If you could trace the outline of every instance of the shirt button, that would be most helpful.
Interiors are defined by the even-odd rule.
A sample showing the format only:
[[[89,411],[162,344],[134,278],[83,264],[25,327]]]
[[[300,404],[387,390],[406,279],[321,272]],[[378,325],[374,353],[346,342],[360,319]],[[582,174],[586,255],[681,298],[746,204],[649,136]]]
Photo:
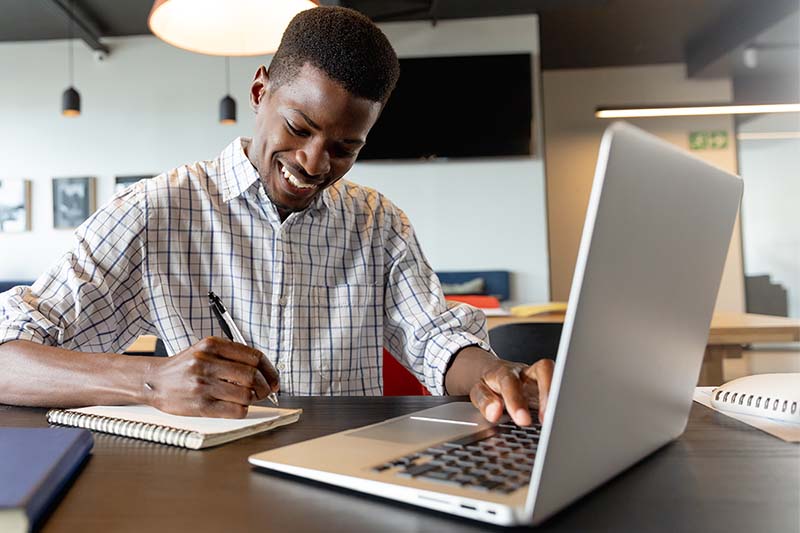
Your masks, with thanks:
[[[279,305],[284,306],[286,305],[288,300],[286,296],[281,296],[279,299]]]
[[[286,367],[287,366],[283,363],[278,363],[276,367],[279,371],[284,371]]]

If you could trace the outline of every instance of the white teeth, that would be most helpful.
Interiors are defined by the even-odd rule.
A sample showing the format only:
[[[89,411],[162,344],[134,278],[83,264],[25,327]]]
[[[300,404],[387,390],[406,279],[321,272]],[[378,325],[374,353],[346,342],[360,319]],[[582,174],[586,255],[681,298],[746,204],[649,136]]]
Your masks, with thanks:
[[[305,184],[301,182],[284,166],[282,166],[282,172],[285,178],[294,186],[298,188],[305,189],[309,189],[317,187],[313,184]]]

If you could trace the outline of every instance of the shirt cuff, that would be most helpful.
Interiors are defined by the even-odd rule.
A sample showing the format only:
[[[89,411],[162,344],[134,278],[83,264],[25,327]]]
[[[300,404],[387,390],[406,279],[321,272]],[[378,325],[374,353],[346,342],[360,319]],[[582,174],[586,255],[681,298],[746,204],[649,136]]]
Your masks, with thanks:
[[[497,357],[485,340],[475,335],[464,332],[446,334],[442,339],[435,339],[430,344],[435,347],[429,358],[430,363],[426,363],[425,376],[429,391],[434,395],[445,395],[445,376],[457,353],[462,349],[469,346],[476,346]]]
[[[9,342],[16,340],[25,340],[44,345],[55,345],[52,338],[42,334],[31,322],[25,323],[6,323],[0,324],[0,345]]]

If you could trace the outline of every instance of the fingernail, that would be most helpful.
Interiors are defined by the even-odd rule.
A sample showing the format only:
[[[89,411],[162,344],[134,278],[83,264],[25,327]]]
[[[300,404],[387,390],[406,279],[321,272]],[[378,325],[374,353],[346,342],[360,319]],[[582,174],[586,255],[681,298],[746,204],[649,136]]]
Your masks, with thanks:
[[[489,405],[486,410],[487,417],[492,421],[493,421],[499,418],[501,413],[501,406],[496,402]]]
[[[516,419],[520,421],[525,421],[530,416],[528,411],[524,408],[520,408],[515,411],[515,419]]]

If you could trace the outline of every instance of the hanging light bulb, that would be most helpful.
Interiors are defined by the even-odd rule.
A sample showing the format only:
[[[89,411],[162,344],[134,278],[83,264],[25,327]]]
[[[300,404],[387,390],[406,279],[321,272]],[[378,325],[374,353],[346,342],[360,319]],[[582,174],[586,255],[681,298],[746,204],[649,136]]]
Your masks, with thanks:
[[[743,49],[742,54],[742,60],[744,65],[749,69],[755,69],[758,65],[758,50],[754,45],[749,45]]]
[[[283,33],[291,19],[298,13],[318,6],[310,0],[155,0],[148,18],[148,28],[160,39],[174,46],[197,53],[226,56],[245,56],[270,54],[276,52]]]
[[[230,95],[230,88],[229,57],[225,57],[226,73],[226,96],[220,101],[219,112],[219,120],[221,124],[227,125],[236,124],[236,102]]]
[[[74,17],[73,6],[73,1],[70,0],[69,7],[69,13],[70,17],[68,35],[68,65],[70,86],[62,93],[62,115],[68,117],[75,117],[80,115],[81,111],[80,95],[74,87],[74,67],[73,38],[73,21]]]

